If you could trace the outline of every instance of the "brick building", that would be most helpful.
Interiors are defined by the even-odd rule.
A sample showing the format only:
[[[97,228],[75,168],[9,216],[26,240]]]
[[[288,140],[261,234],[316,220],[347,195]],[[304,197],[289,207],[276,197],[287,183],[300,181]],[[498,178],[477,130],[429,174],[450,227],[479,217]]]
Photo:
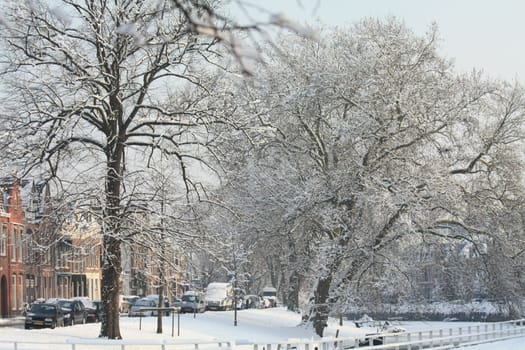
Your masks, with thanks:
[[[56,231],[56,226],[53,221],[49,189],[44,183],[39,183],[30,179],[22,189],[22,198],[24,203],[26,236],[25,273],[26,273],[25,286],[26,295],[25,299],[27,303],[31,303],[39,298],[47,299],[56,296],[55,275],[55,270],[54,261],[56,260],[55,245],[58,235]]]
[[[24,214],[20,192],[21,183],[13,177],[4,177],[0,179],[0,291],[0,316],[7,317],[20,314],[23,309],[25,295],[24,290],[24,281],[25,277],[24,266],[24,251],[25,237]]]

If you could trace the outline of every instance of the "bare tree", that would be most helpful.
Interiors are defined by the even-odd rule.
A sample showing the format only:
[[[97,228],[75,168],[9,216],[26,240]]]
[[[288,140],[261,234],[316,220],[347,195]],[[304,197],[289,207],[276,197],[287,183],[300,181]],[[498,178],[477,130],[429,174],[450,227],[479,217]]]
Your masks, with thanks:
[[[4,86],[9,90],[10,100],[2,110],[2,147],[8,155],[23,162],[24,171],[28,173],[42,165],[46,166],[48,178],[60,179],[64,190],[80,190],[99,206],[104,248],[102,292],[105,316],[102,322],[100,337],[121,338],[118,311],[119,279],[121,271],[121,247],[125,229],[145,196],[140,196],[152,160],[163,155],[175,170],[178,187],[190,198],[201,190],[200,180],[192,180],[194,165],[201,163],[206,172],[213,173],[213,167],[205,153],[213,146],[214,141],[206,128],[215,123],[233,124],[226,116],[228,111],[207,105],[208,88],[217,83],[205,71],[205,67],[216,63],[217,53],[215,43],[220,40],[235,49],[233,30],[242,28],[225,26],[226,18],[221,16],[212,3],[197,1],[78,1],[63,0],[54,2],[13,1],[5,2],[1,34],[4,49],[1,60]]]

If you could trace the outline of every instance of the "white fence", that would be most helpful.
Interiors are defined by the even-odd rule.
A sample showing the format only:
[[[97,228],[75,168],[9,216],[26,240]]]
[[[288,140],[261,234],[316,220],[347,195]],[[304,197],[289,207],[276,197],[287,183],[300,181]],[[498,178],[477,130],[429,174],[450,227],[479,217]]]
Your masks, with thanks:
[[[90,350],[94,349],[107,350],[213,350],[234,350],[234,343],[227,341],[212,341],[208,342],[197,340],[170,340],[166,339],[160,340],[154,340],[148,339],[140,340],[110,340],[109,339],[69,339],[64,342],[34,341],[16,341],[0,340],[0,350],[45,350],[49,349],[56,350]]]
[[[366,346],[370,349],[398,350],[403,349],[413,350],[420,349],[451,349],[461,345],[485,343],[517,337],[525,337],[525,319],[511,321],[481,324],[474,326],[437,329],[415,332],[387,333],[377,333],[369,335],[364,338],[335,338],[312,341],[297,341],[285,343],[273,344],[265,344],[263,343],[253,344],[253,350],[341,350]],[[382,343],[375,346],[374,343]]]
[[[481,324],[474,326],[438,329],[418,332],[388,333],[376,333],[360,339],[356,338],[325,338],[318,340],[291,340],[279,343],[258,343],[227,341],[173,340],[116,340],[94,339],[70,339],[65,342],[9,341],[0,339],[0,350],[42,350],[46,349],[59,350],[91,350],[95,349],[106,350],[343,350],[365,346],[369,349],[398,350],[435,349],[443,350],[456,348],[460,345],[470,345],[497,341],[517,337],[525,337],[525,319],[511,321]],[[382,345],[373,345],[375,339],[377,343],[382,341]]]

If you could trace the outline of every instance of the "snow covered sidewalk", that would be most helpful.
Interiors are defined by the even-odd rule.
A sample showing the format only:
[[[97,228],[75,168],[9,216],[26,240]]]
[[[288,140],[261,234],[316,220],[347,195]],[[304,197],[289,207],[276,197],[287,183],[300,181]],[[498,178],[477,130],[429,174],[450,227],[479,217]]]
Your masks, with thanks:
[[[219,341],[223,342],[222,346],[227,349],[226,341],[234,341],[238,343],[283,343],[292,339],[313,340],[319,339],[311,329],[300,326],[301,315],[281,308],[256,310],[258,309],[242,310],[238,312],[238,326],[233,326],[234,316],[233,312],[206,312],[202,314],[184,314],[180,315],[180,324],[177,324],[177,316],[173,325],[174,337],[172,333],[171,317],[163,317],[163,334],[156,334],[156,317],[135,318],[121,317],[121,332],[126,344],[136,344],[136,349],[145,349],[137,344],[147,341],[158,344],[175,341],[187,343],[208,342],[214,342],[216,348]],[[54,350],[71,349],[70,342],[80,341],[87,344],[76,346],[77,350],[104,350],[114,348],[107,346],[103,347],[88,343],[99,343],[98,335],[100,330],[100,324],[88,324],[52,329],[44,329],[26,330],[19,326],[15,327],[0,327],[0,349],[13,349],[13,345],[4,341],[23,341],[40,342],[48,345],[32,346],[31,349],[50,349]],[[338,338],[357,337],[362,337],[371,329],[357,328],[352,321],[345,321],[342,327],[337,322],[333,320],[325,331],[325,337],[333,337],[338,333]],[[468,325],[475,326],[479,323],[445,322],[399,322],[399,325],[409,331],[419,331],[444,328],[455,328]],[[471,350],[525,349],[525,337],[502,342],[491,343],[467,348]],[[19,346],[18,349],[27,349],[27,346]],[[176,334],[180,328],[180,335]]]

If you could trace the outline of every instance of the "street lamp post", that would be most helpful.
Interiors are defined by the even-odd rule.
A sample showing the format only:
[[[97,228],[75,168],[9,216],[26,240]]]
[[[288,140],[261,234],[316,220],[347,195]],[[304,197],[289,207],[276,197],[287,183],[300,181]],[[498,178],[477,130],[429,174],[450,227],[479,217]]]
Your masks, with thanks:
[[[234,326],[237,326],[237,265],[235,249],[234,248],[233,261],[234,272],[233,285],[233,293],[234,311]]]
[[[237,296],[236,287],[234,287],[234,326],[237,326]],[[236,284],[237,283],[233,284],[236,285]]]

